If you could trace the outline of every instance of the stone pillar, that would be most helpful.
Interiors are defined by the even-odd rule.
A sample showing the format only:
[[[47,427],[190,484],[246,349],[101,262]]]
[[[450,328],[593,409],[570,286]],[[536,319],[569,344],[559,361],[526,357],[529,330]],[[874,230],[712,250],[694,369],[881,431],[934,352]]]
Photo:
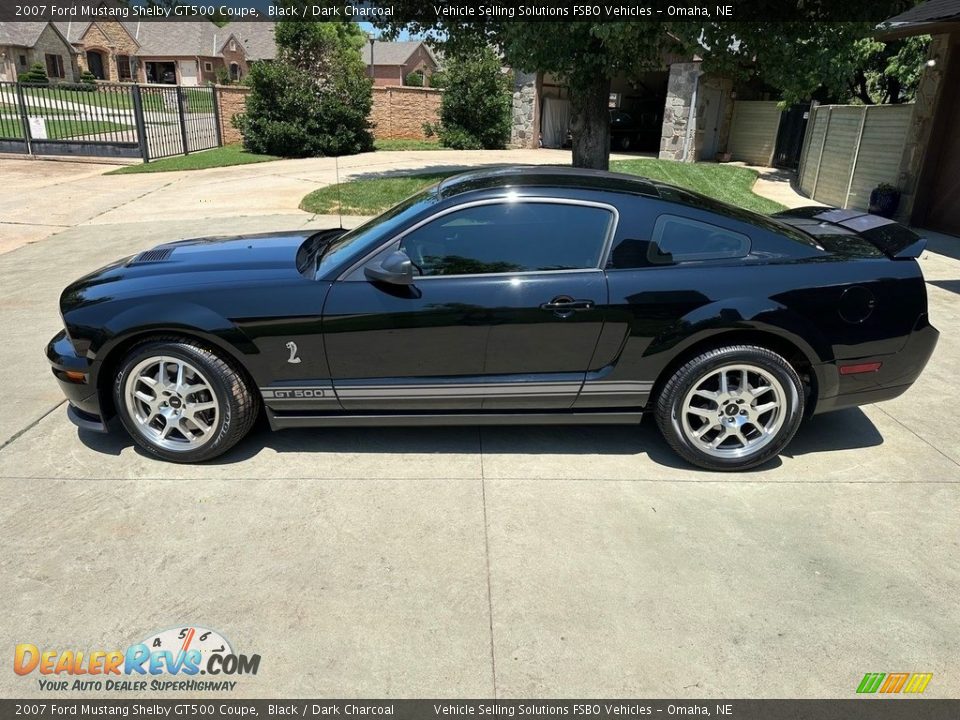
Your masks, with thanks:
[[[233,124],[234,115],[245,112],[247,97],[250,91],[250,87],[233,85],[235,86],[217,86],[218,109],[219,113],[221,136],[224,145],[243,142],[243,137],[240,131]]]
[[[910,126],[908,129],[900,164],[897,184],[901,190],[901,201],[898,207],[896,219],[902,222],[909,222],[915,206],[916,196],[939,99],[948,62],[960,62],[960,58],[950,58],[950,36],[942,34],[932,36],[928,54],[928,60],[933,60],[936,64],[924,68],[918,84]]]
[[[526,73],[519,71],[515,71],[514,78],[514,89],[512,101],[512,121],[510,146],[514,148],[537,148],[539,144],[539,99],[540,79],[538,73]]]
[[[692,163],[696,159],[695,146],[696,113],[691,111],[701,70],[699,61],[670,64],[667,93],[664,111],[659,158]],[[687,127],[692,120],[692,127]]]

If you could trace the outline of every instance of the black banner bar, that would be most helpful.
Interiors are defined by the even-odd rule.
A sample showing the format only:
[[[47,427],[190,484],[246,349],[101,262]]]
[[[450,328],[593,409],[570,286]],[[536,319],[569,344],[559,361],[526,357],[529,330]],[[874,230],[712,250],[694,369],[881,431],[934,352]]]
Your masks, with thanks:
[[[419,4],[399,3],[386,0],[218,0],[24,0],[0,0],[0,21],[82,21],[105,20],[140,21],[256,21],[273,22],[279,20],[385,22],[481,22],[492,21],[515,22],[731,22],[795,21],[806,22],[861,21],[879,23],[909,6],[894,0],[872,2],[846,2],[842,0],[640,0],[581,2],[574,0],[426,0]]]
[[[376,718],[396,720],[460,720],[465,718],[545,720],[559,718],[581,720],[647,720],[651,718],[713,718],[721,720],[956,720],[960,715],[960,700],[936,700],[872,697],[846,700],[602,700],[326,700],[301,699],[281,700],[128,700],[120,699],[54,700],[50,699],[0,700],[0,719],[11,720],[22,718],[75,718],[79,720],[108,717],[169,718],[176,720],[233,720],[248,718],[274,720],[296,718]]]

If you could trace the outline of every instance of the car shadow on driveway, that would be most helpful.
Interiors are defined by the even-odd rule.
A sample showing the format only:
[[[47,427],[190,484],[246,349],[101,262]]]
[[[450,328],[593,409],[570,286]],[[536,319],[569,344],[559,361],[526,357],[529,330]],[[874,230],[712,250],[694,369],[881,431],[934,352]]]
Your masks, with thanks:
[[[211,465],[229,465],[241,463],[268,449],[281,453],[335,453],[428,454],[567,455],[646,456],[657,465],[699,472],[676,456],[661,436],[652,416],[647,416],[640,425],[580,426],[413,427],[293,429],[273,433],[262,418],[251,434],[226,454],[204,464]],[[873,447],[883,443],[883,438],[871,420],[857,407],[807,419],[782,455],[795,458],[808,454]],[[150,457],[126,435],[115,419],[108,435],[77,430],[79,438],[86,447],[96,452],[117,456],[132,445],[138,454]],[[780,466],[783,462],[778,458],[750,472],[763,472]]]

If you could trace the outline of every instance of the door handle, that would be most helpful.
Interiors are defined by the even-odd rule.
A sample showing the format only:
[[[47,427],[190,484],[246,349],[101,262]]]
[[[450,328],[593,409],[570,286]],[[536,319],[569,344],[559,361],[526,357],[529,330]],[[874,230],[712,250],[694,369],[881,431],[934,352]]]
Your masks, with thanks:
[[[590,310],[596,306],[594,300],[580,299],[575,299],[569,296],[558,296],[550,301],[540,305],[541,309],[552,311],[559,316],[564,317],[568,317],[575,312]]]

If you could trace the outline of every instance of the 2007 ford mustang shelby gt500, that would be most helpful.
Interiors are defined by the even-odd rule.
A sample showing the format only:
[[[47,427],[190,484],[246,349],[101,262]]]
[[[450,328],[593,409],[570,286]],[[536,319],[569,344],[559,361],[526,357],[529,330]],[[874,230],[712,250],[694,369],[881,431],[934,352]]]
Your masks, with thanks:
[[[654,413],[665,439],[684,459],[707,469],[730,470],[754,467],[779,454],[809,414],[894,398],[916,381],[939,337],[928,320],[926,290],[917,261],[925,241],[895,222],[856,211],[810,207],[765,218],[666,184],[616,174],[558,168],[510,167],[459,174],[419,193],[357,229],[191,240],[160,245],[86,276],[67,288],[59,301],[65,326],[46,351],[69,402],[69,417],[83,428],[103,430],[115,414],[133,439],[154,456],[183,463],[218,457],[244,436],[262,410],[273,428],[358,425],[637,423],[644,412]]]

